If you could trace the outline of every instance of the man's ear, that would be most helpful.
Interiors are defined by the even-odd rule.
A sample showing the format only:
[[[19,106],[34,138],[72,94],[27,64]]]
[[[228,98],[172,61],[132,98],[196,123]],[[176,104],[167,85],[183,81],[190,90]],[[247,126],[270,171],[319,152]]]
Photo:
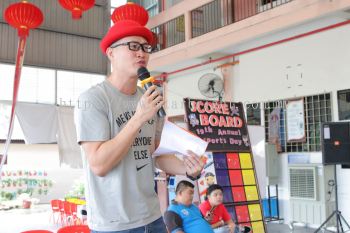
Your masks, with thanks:
[[[109,60],[111,60],[113,57],[113,49],[109,47],[108,47],[106,51],[106,54]]]

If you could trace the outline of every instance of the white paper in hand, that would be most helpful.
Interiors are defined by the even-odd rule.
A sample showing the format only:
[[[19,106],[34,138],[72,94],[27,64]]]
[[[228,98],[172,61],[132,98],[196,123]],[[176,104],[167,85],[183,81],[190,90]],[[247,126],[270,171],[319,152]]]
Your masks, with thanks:
[[[187,155],[187,151],[189,150],[193,152],[198,155],[202,155],[205,153],[208,143],[197,136],[183,129],[171,122],[165,121],[162,133],[161,138],[160,144],[156,150],[153,154],[153,156],[156,156],[164,154],[172,154],[177,153]]]

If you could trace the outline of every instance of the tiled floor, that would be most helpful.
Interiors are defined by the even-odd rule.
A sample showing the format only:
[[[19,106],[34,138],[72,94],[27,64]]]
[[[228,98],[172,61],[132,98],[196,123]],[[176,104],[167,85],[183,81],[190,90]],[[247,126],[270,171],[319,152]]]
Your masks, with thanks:
[[[33,207],[29,210],[21,209],[15,209],[7,211],[0,211],[0,233],[19,233],[26,230],[41,229],[49,230],[55,232],[61,227],[50,222],[51,212],[49,205],[38,205]],[[317,229],[300,226],[295,226],[292,230],[287,224],[271,223],[267,223],[267,233],[291,233],[289,232],[297,233],[312,233]],[[320,233],[327,233],[333,231],[320,231]]]

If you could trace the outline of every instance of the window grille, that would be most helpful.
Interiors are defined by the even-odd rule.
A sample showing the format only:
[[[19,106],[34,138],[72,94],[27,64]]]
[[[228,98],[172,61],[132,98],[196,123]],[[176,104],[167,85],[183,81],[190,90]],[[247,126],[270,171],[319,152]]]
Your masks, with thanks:
[[[344,90],[338,91],[337,95],[338,101],[338,106],[339,120],[350,120],[350,89],[346,89],[348,90]]]
[[[325,93],[323,94],[308,96],[304,97],[305,128],[306,138],[306,142],[287,142],[286,121],[286,106],[287,100],[281,100],[262,103],[261,102],[261,106],[264,110],[265,134],[266,141],[268,141],[268,133],[269,125],[268,118],[270,113],[277,107],[281,107],[280,118],[280,124],[279,128],[280,140],[282,152],[312,152],[321,151],[321,135],[320,137],[321,124],[324,122],[328,122],[332,121],[331,106],[331,97],[330,93]],[[247,115],[248,123],[249,121],[248,117]],[[246,107],[248,108],[248,104]]]

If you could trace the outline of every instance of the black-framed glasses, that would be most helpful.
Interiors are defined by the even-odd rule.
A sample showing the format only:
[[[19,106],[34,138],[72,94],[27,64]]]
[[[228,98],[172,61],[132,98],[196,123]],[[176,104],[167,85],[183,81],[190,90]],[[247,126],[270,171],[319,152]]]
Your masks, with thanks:
[[[111,48],[115,48],[119,46],[128,46],[129,50],[134,51],[139,51],[140,49],[140,48],[146,53],[150,53],[154,50],[153,49],[151,45],[146,43],[142,44],[138,42],[134,41],[130,41],[130,42],[121,43],[119,44],[115,44],[110,46]]]

